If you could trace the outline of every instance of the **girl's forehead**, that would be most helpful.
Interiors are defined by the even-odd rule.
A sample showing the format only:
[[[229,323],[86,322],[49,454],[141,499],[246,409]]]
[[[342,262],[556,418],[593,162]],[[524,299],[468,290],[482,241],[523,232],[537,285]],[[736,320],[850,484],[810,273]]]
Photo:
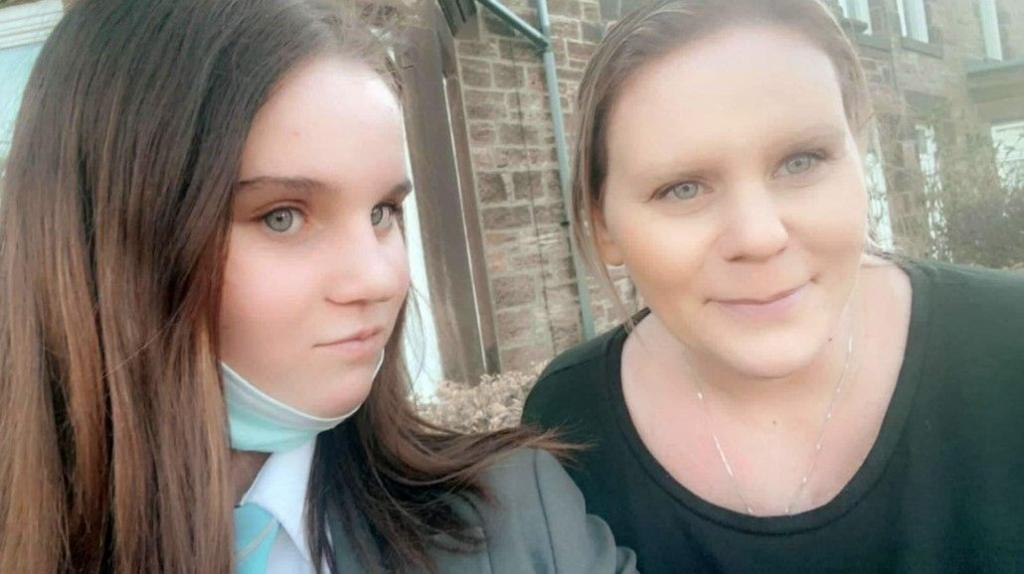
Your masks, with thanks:
[[[322,183],[327,187],[342,189],[359,188],[380,179],[386,180],[372,187],[396,185],[406,175],[405,147],[401,112],[394,94],[381,77],[366,66],[337,59],[320,59],[303,66],[287,75],[264,107],[257,113],[244,146],[240,169],[240,180],[245,181],[263,178],[289,178],[301,184],[303,180]]]

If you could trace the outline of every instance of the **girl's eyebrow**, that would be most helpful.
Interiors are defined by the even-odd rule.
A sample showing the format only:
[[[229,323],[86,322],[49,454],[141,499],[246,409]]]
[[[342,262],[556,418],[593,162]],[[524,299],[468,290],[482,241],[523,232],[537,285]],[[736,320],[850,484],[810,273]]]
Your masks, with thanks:
[[[323,191],[329,190],[331,186],[319,180],[304,177],[290,176],[259,176],[237,182],[236,187],[238,191],[261,187],[278,187],[300,192]],[[388,194],[389,198],[401,199],[412,191],[412,182],[406,179],[392,187]]]
[[[388,194],[388,199],[399,203],[414,190],[411,180],[407,179],[402,182],[392,187]]]
[[[236,188],[240,191],[246,189],[257,187],[280,187],[297,191],[302,191],[325,190],[328,186],[321,181],[303,177],[285,176],[259,176],[240,181],[236,184]]]

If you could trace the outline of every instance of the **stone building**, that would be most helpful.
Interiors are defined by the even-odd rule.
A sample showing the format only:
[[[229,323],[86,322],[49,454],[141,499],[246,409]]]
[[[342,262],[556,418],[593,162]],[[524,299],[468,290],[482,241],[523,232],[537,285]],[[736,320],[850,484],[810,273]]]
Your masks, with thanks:
[[[954,154],[975,141],[991,147],[994,138],[1004,152],[996,159],[1005,165],[1022,162],[1024,151],[1024,3],[1005,0],[842,0],[836,5],[858,50],[869,81],[875,107],[877,131],[871,158],[885,172],[871,177],[869,160],[869,183],[874,183],[876,196],[884,196],[888,212],[883,219],[891,225],[884,233],[899,247],[916,255],[928,255],[930,226],[943,216],[927,201],[926,192],[942,186],[944,163],[952,164]]]
[[[537,0],[385,0],[401,15],[401,42],[394,54],[402,77],[411,165],[417,191],[410,237],[420,312],[416,340],[410,344],[429,378],[472,380],[482,373],[527,368],[584,339],[586,330],[600,331],[618,321],[617,310],[595,281],[580,277],[581,262],[572,249],[556,144],[564,131],[571,149],[574,122],[573,105],[583,68],[609,24],[637,5],[639,0],[546,0],[550,35],[532,40],[494,13],[502,9],[541,30]],[[880,244],[926,254],[930,227],[936,216],[923,183],[941,178],[944,146],[966,141],[1011,142],[1024,137],[1024,3],[1017,0],[828,0],[853,38],[867,72],[876,107],[876,127],[865,167],[872,196],[872,220]],[[0,128],[11,119],[16,89],[6,78],[26,73],[14,54],[43,39],[62,9],[61,0],[18,1],[0,9]],[[565,130],[555,130],[547,85],[556,77]],[[1009,152],[989,153],[992,165],[1024,164],[1024,151]],[[626,303],[636,302],[627,280],[617,276],[616,285]],[[546,72],[539,42],[549,44],[555,65]]]

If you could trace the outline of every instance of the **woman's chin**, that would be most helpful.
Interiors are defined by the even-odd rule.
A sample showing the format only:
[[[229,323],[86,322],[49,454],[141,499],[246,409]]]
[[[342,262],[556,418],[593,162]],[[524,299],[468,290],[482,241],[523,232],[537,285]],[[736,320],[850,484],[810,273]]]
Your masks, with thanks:
[[[729,349],[722,349],[720,357],[735,373],[743,377],[759,379],[779,379],[789,377],[812,364],[827,339],[816,337],[802,337],[798,340],[782,337],[778,338],[731,345]]]

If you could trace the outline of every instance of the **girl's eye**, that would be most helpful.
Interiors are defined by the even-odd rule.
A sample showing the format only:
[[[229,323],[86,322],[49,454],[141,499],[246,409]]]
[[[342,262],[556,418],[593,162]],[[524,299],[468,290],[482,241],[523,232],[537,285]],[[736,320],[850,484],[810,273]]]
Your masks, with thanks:
[[[395,218],[400,215],[400,206],[388,203],[383,203],[373,207],[370,216],[372,225],[375,227],[389,228],[394,222]]]
[[[680,200],[690,200],[702,193],[705,190],[703,184],[693,181],[688,181],[672,185],[662,190],[658,195],[661,198],[666,198]]]
[[[779,169],[778,175],[796,175],[808,171],[816,166],[822,159],[820,154],[804,152],[792,156],[786,159]]]
[[[267,228],[276,233],[281,234],[289,234],[297,232],[304,221],[303,215],[297,208],[291,207],[282,207],[274,210],[268,213],[263,217],[263,221]]]

